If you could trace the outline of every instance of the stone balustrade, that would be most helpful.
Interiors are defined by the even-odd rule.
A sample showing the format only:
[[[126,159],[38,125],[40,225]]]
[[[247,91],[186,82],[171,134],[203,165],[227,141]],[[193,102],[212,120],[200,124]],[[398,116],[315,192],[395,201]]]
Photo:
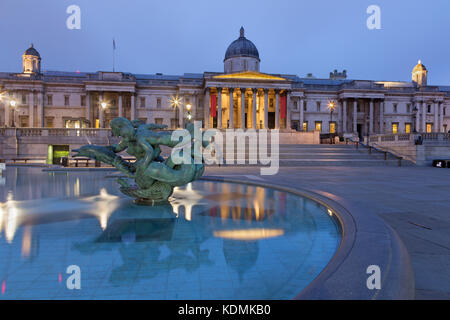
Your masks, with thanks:
[[[371,135],[369,138],[369,143],[372,144],[385,145],[383,144],[396,145],[414,145],[417,140],[421,139],[423,144],[450,144],[450,133],[404,133],[402,134],[381,134]]]

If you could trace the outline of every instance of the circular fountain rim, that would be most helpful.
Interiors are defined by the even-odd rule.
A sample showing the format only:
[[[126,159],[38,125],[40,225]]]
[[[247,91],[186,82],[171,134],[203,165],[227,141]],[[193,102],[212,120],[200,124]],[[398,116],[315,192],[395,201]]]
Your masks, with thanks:
[[[233,183],[255,186],[286,192],[318,202],[333,212],[333,216],[341,226],[341,240],[338,248],[328,263],[321,271],[317,277],[310,282],[308,286],[299,292],[293,299],[359,299],[414,299],[414,276],[408,252],[402,241],[393,229],[377,216],[370,216],[353,207],[351,212],[345,207],[351,207],[345,200],[331,194],[324,195],[319,192],[297,187],[289,187],[273,182],[269,184],[261,181],[256,182],[223,176],[212,176],[204,175],[197,181],[207,181]],[[369,290],[366,286],[367,276],[366,269],[361,269],[361,265],[368,261],[380,262],[388,268],[382,268],[382,288],[378,290]],[[373,242],[374,233],[379,239]],[[361,272],[355,273],[356,269]]]

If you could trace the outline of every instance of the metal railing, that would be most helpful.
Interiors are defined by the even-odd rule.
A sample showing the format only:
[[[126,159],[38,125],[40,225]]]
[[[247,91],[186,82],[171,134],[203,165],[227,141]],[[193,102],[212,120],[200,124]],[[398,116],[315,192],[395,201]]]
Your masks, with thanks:
[[[368,150],[368,154],[372,154],[373,150],[374,151],[384,154],[384,160],[387,161],[388,159],[388,155],[390,155],[398,160],[398,166],[401,167],[402,165],[402,161],[405,157],[393,151],[383,147],[376,144],[370,145],[369,143],[365,144],[358,139],[358,141],[354,140],[353,138],[349,138],[350,141],[354,143],[356,149],[359,149],[359,145],[360,145]],[[369,136],[369,140],[370,142],[370,138]]]

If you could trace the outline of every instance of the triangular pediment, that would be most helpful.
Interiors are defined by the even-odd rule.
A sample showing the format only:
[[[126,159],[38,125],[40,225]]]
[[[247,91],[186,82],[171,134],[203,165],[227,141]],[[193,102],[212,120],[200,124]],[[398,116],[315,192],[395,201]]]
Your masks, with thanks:
[[[225,74],[212,77],[215,79],[235,79],[260,80],[271,80],[282,81],[286,81],[286,79],[284,78],[279,77],[263,73],[252,71],[247,71],[243,72],[229,74]]]

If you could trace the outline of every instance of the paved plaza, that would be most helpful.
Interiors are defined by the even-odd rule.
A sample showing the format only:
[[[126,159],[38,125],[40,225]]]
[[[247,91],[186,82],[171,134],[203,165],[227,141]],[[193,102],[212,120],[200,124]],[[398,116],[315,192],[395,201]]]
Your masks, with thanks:
[[[340,167],[282,167],[276,176],[260,176],[258,167],[207,167],[205,176],[220,176],[258,183],[269,183],[273,185],[308,190],[321,194],[338,202],[351,212],[358,211],[369,216],[378,215],[396,231],[408,250],[414,273],[416,299],[450,299],[450,276],[448,272],[450,264],[450,170],[426,167]]]

